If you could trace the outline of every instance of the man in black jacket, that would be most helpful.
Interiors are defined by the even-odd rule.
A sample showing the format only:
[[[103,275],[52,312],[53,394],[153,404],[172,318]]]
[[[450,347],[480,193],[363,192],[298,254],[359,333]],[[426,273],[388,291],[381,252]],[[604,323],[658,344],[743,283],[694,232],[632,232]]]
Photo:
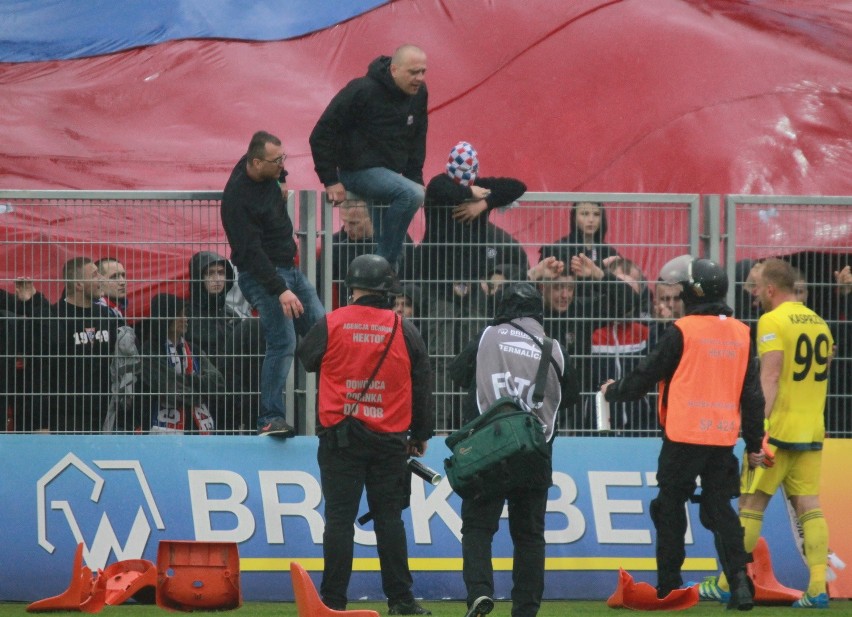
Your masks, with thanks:
[[[293,235],[293,226],[286,209],[286,171],[283,166],[286,157],[279,138],[264,131],[258,131],[252,137],[247,154],[242,157],[233,170],[223,193],[221,208],[222,223],[232,249],[231,260],[239,270],[238,284],[246,299],[258,310],[266,341],[266,353],[261,371],[261,408],[257,423],[258,435],[293,436],[296,430],[285,421],[283,391],[292,363],[296,345],[296,333],[304,334],[325,312],[314,287],[294,264],[296,245]]]
[[[332,307],[335,309],[345,305],[347,292],[341,283],[350,263],[359,255],[375,253],[377,247],[373,224],[367,204],[361,199],[344,200],[339,209],[341,229],[332,235]],[[403,273],[411,270],[414,242],[407,233],[398,273],[400,278],[411,278]],[[319,288],[323,294],[324,287],[321,268],[318,269]]]
[[[31,387],[38,379],[38,375],[31,370],[33,346],[36,342],[36,333],[40,332],[42,315],[49,319],[51,311],[50,302],[44,295],[37,291],[33,281],[27,278],[17,278],[15,282],[14,294],[0,289],[0,368],[0,409],[6,416],[6,429],[19,431],[32,430],[31,415],[26,413],[26,403],[34,405],[38,398],[31,396]]]
[[[343,203],[347,190],[370,202],[373,222],[378,241],[376,253],[386,258],[393,267],[397,269],[407,228],[424,199],[423,174],[427,126],[426,54],[415,45],[403,45],[396,50],[392,57],[382,56],[370,63],[366,76],[352,80],[334,97],[318,121],[310,136],[310,143],[317,175],[326,188],[327,198],[335,204]],[[372,205],[387,205],[383,213]]]
[[[664,333],[655,349],[630,373],[618,381],[609,380],[600,387],[609,402],[636,400],[660,383],[659,420],[665,432],[656,475],[660,493],[651,503],[650,512],[657,531],[657,597],[661,599],[682,585],[681,568],[685,557],[686,503],[696,489],[696,477],[701,478],[700,521],[713,534],[720,561],[731,585],[728,609],[751,610],[754,601],[745,570],[747,558],[744,546],[744,531],[730,500],[740,495],[739,465],[733,451],[741,425],[750,469],[763,464],[764,456],[762,449],[764,398],[747,325],[731,317],[733,310],[724,303],[728,285],[727,274],[713,261],[682,256],[677,265],[667,264],[663,269],[671,277],[668,282],[682,284],[686,315]]]
[[[108,409],[111,392],[110,364],[113,358],[118,328],[121,322],[108,308],[97,303],[102,294],[102,278],[93,261],[85,256],[67,260],[62,268],[65,285],[65,295],[53,306],[50,320],[41,325],[47,329],[37,342],[36,375],[40,376],[45,393],[52,396],[48,413],[41,416],[42,428],[47,414],[47,427],[53,432],[99,432]]]
[[[488,271],[498,264],[511,265],[525,272],[529,269],[528,256],[514,237],[488,220],[493,209],[510,207],[527,190],[523,181],[507,177],[484,177],[479,174],[478,153],[470,143],[461,141],[451,149],[444,172],[436,175],[428,183],[425,196],[424,212],[426,227],[415,270],[417,278],[438,282],[444,280],[467,284],[485,278]]]

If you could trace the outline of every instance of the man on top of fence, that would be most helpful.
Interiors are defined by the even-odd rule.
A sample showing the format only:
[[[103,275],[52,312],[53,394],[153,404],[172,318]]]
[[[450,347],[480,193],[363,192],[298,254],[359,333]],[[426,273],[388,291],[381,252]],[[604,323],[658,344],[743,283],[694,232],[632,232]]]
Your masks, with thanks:
[[[393,268],[397,269],[407,228],[424,199],[423,165],[425,161],[428,95],[425,83],[426,54],[415,45],[403,45],[396,50],[392,57],[382,56],[371,62],[366,75],[351,81],[334,97],[318,121],[309,138],[317,175],[325,186],[328,199],[337,205],[345,201],[347,189],[371,203],[371,215],[378,240],[376,253],[386,258]],[[383,214],[373,204],[389,204]]]
[[[277,435],[287,437],[295,434],[295,429],[286,422],[283,391],[293,360],[296,344],[296,333],[304,334],[325,312],[314,287],[294,264],[296,245],[293,235],[293,225],[286,208],[286,171],[283,166],[286,157],[279,138],[264,131],[258,131],[253,135],[247,152],[235,166],[224,190],[221,207],[222,223],[232,250],[231,260],[239,269],[238,283],[245,297],[258,310],[266,341],[266,352],[261,371],[261,407],[257,424],[258,435]]]

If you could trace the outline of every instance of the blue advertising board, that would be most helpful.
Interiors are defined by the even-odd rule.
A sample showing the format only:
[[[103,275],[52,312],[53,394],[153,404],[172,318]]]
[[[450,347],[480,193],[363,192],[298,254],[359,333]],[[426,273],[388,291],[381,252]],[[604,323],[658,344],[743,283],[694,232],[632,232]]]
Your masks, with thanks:
[[[144,558],[156,562],[159,540],[234,541],[239,547],[242,591],[245,600],[293,600],[288,568],[291,560],[300,561],[318,583],[322,567],[323,502],[316,459],[317,438],[302,437],[286,440],[256,437],[7,435],[0,438],[0,464],[4,470],[0,491],[2,569],[0,601],[30,601],[58,594],[67,587],[77,544],[84,544],[84,564],[95,571],[119,560]],[[652,438],[562,438],[555,441],[553,486],[550,491],[546,524],[547,566],[545,598],[604,599],[615,589],[618,568],[626,569],[639,581],[655,582],[654,532],[647,507],[656,494],[655,468],[660,441]],[[415,595],[425,599],[460,599],[465,596],[461,573],[461,502],[445,480],[433,487],[415,477],[412,482],[411,507],[404,512]],[[782,583],[802,589],[808,575],[794,545],[785,505],[774,499],[765,517],[764,531],[772,551],[776,575]],[[354,570],[349,598],[383,600],[372,523],[356,525]],[[718,565],[711,536],[698,522],[697,506],[690,504],[684,577],[691,581],[716,572]],[[494,540],[495,581],[500,598],[508,595],[511,587],[512,546],[505,520]],[[440,472],[448,452],[440,437],[432,440],[424,462]]]

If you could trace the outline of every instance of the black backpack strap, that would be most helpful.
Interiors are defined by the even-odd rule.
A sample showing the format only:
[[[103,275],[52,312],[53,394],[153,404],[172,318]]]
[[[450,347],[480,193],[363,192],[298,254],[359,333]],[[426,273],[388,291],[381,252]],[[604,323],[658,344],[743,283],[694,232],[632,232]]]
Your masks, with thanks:
[[[553,340],[545,336],[542,348],[542,353],[536,376],[536,383],[533,394],[532,399],[535,403],[540,404],[544,399],[544,393],[551,357]]]
[[[543,343],[539,343],[537,338],[513,321],[508,322],[514,327],[523,332],[532,339],[535,344],[541,349],[542,353],[535,380],[535,386],[532,398],[533,402],[540,403],[544,400],[544,392],[547,375],[552,355],[553,339],[546,336],[543,337]]]
[[[394,324],[386,346],[378,362],[360,394],[358,395],[357,402],[360,402],[369,389],[380,368],[384,362],[387,356],[401,320],[400,316],[394,313]]]

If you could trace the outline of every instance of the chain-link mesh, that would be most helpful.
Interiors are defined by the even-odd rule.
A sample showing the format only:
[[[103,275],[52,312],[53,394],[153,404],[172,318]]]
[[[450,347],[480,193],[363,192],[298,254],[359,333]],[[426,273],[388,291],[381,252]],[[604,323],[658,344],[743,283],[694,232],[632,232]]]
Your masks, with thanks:
[[[260,374],[265,344],[256,314],[241,295],[219,217],[219,193],[2,192],[0,198],[3,305],[3,402],[8,431],[253,433],[259,404]],[[459,426],[466,392],[455,384],[449,362],[493,317],[495,293],[504,282],[533,278],[545,297],[544,320],[547,332],[567,349],[582,388],[581,402],[558,415],[559,434],[597,435],[593,398],[601,381],[622,376],[644,357],[681,310],[676,291],[656,283],[662,264],[679,254],[713,254],[714,228],[726,245],[723,257],[733,285],[729,296],[737,316],[753,324],[757,316],[746,278],[754,259],[783,255],[802,272],[808,303],[830,324],[838,348],[832,364],[827,412],[829,433],[850,437],[851,380],[848,300],[852,286],[842,274],[852,261],[848,229],[852,202],[819,204],[818,198],[802,198],[805,203],[750,203],[738,195],[723,212],[703,209],[695,195],[553,194],[530,193],[507,209],[497,209],[471,223],[455,222],[451,206],[439,217],[416,216],[398,268],[404,291],[398,302],[422,331],[435,375],[436,432],[445,434]],[[318,226],[315,208],[307,207],[299,222],[300,240],[317,236],[332,251],[319,250],[317,289],[328,310],[347,302],[342,279],[352,258],[375,250],[370,213],[379,204],[339,209],[326,204]],[[657,427],[655,394],[633,404],[614,406],[611,435],[656,435]],[[305,377],[297,364],[290,394],[304,430],[315,409],[314,391],[301,390]],[[583,203],[602,214],[597,240],[570,236]],[[798,245],[772,225],[781,219],[810,229],[803,237],[820,238],[819,249]],[[566,270],[558,275],[540,266],[540,259],[551,255],[565,262]],[[303,251],[301,267],[306,271],[311,256]],[[754,230],[764,223],[769,234]]]
[[[727,251],[729,275],[736,281],[734,299],[737,315],[754,328],[762,311],[748,276],[755,264],[765,257],[780,257],[790,262],[798,271],[797,296],[826,321],[834,337],[835,347],[829,370],[828,395],[825,412],[827,435],[838,437],[852,437],[852,272],[852,248],[848,241],[852,228],[852,199],[839,197],[780,198],[729,196],[727,200],[726,217],[731,221]]]

